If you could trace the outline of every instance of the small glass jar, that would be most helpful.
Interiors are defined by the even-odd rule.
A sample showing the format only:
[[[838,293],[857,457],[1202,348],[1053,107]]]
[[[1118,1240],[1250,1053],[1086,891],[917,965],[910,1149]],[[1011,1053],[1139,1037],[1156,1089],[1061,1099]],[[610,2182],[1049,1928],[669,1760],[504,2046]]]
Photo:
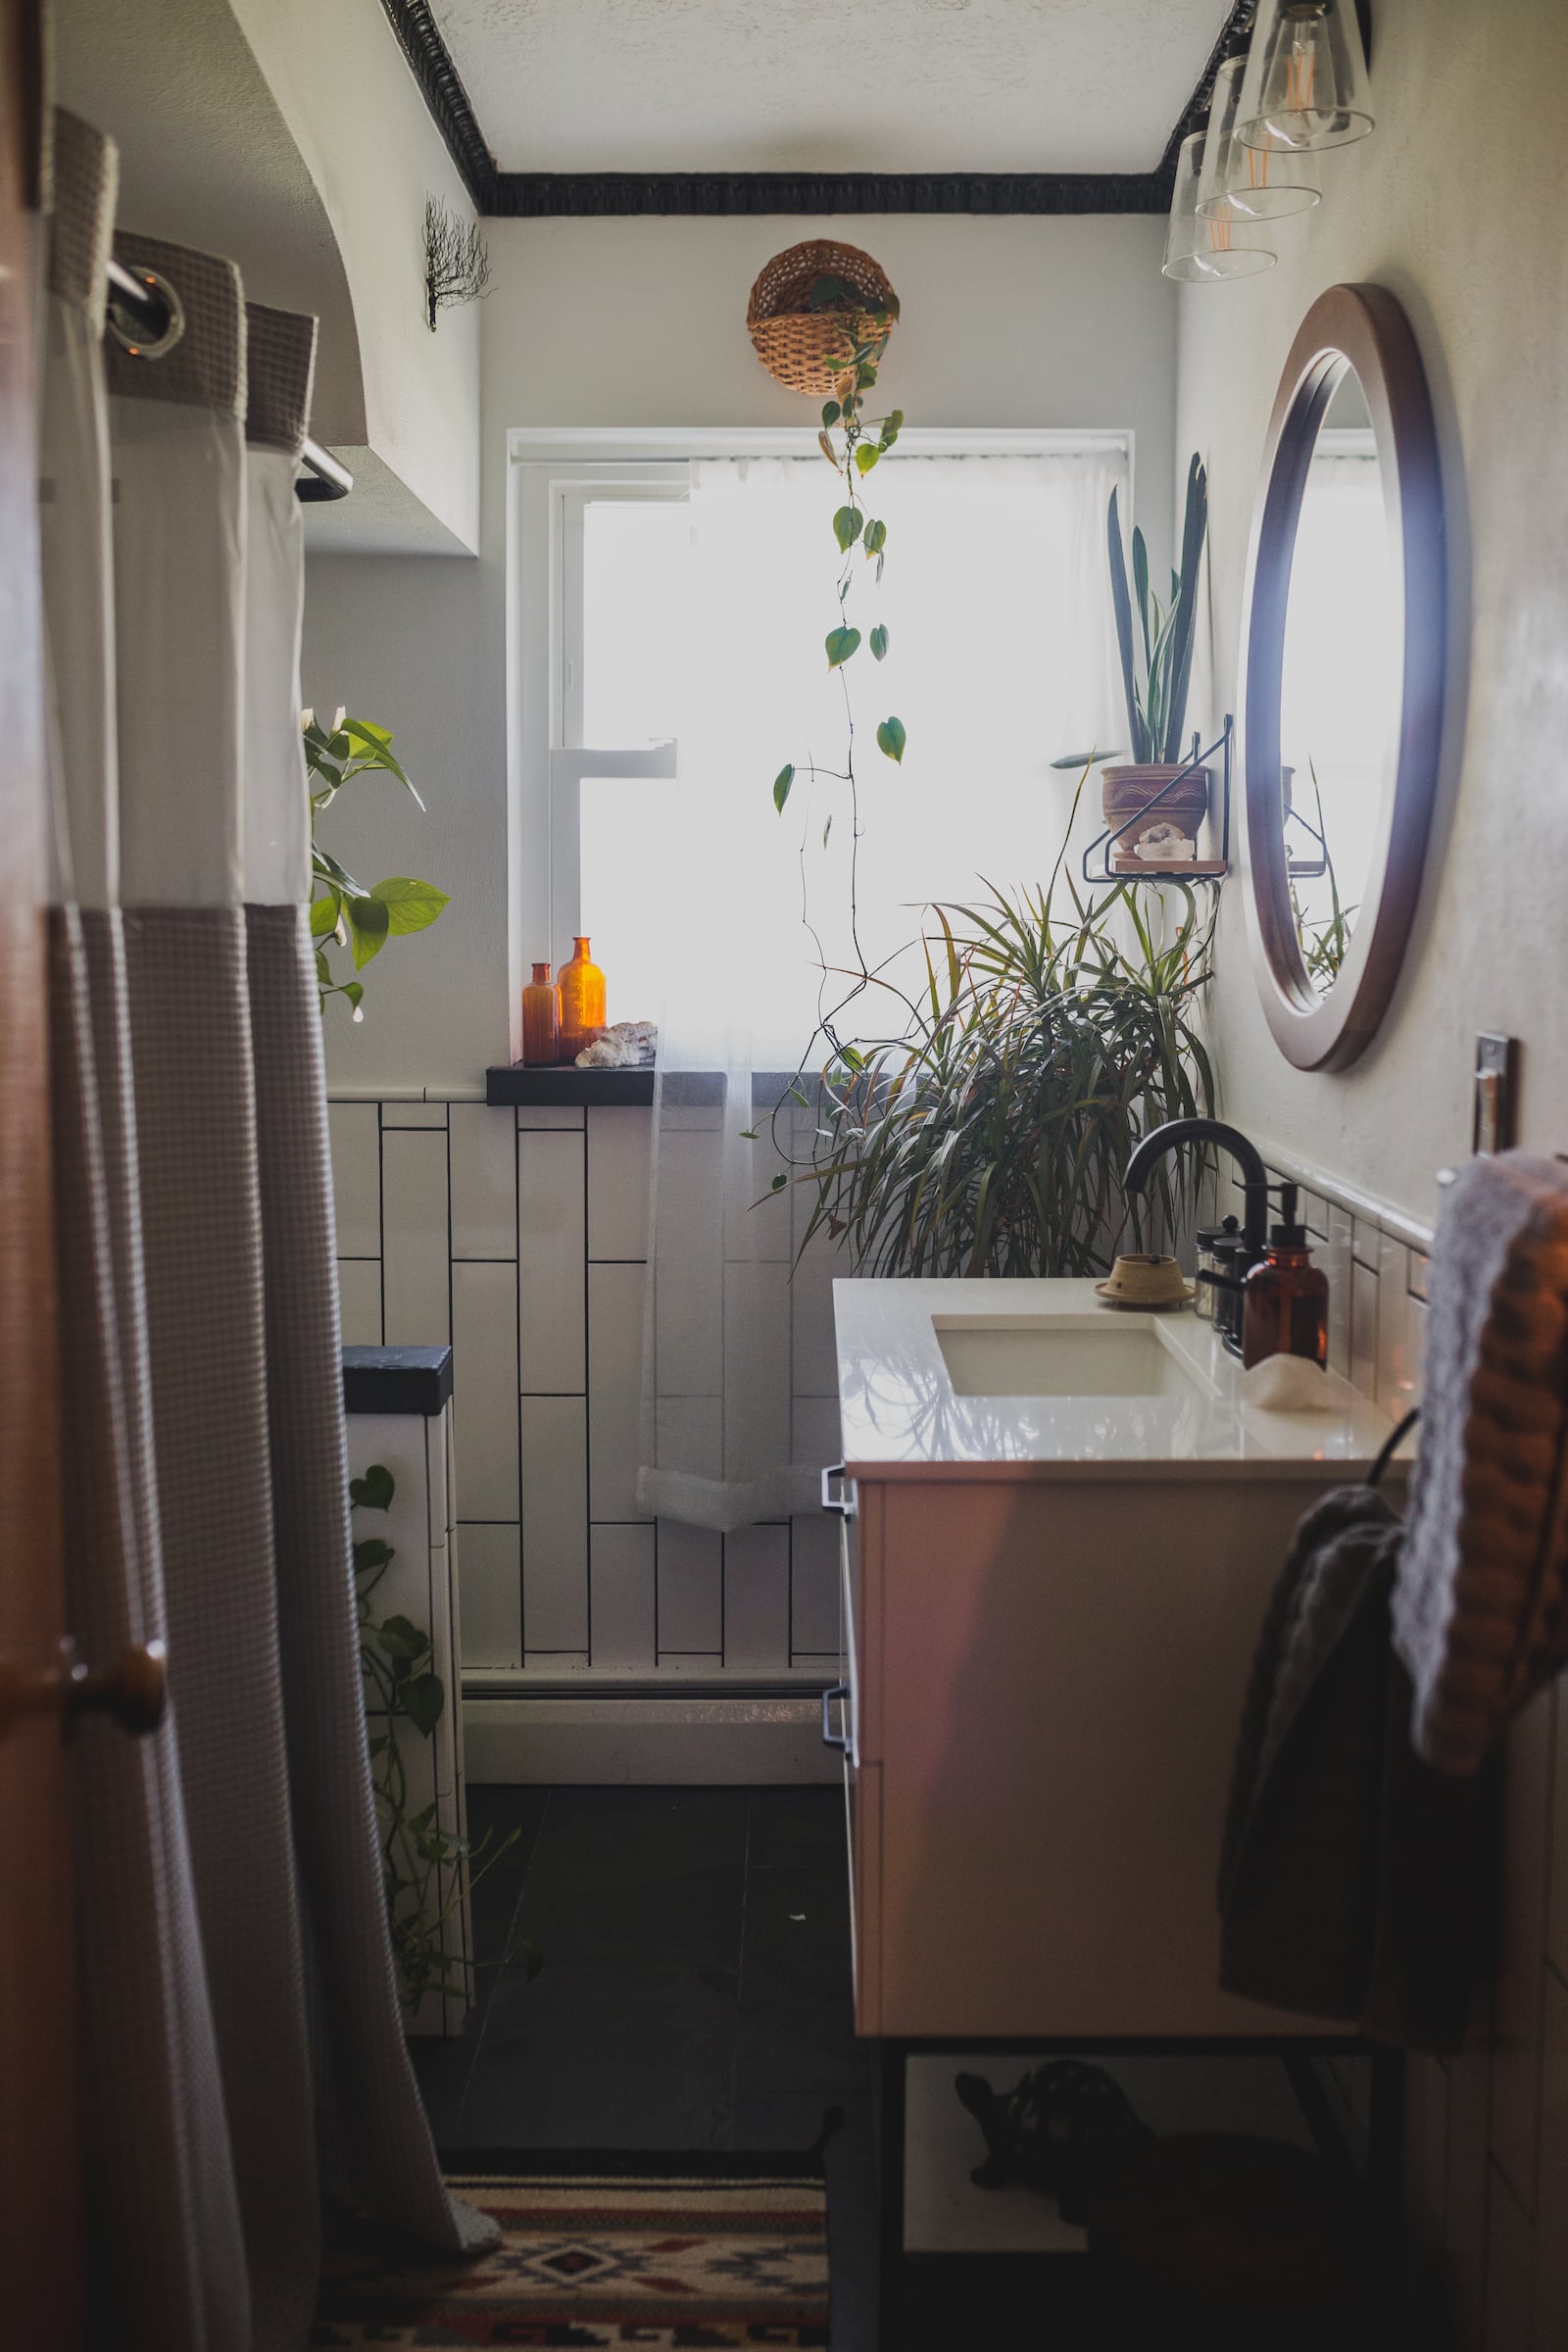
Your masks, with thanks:
[[[1244,1298],[1244,1279],[1250,1263],[1249,1248],[1241,1232],[1218,1238],[1211,1246],[1214,1281],[1200,1287],[1208,1291],[1213,1302],[1212,1314],[1216,1332],[1230,1352],[1240,1354],[1242,1346]]]
[[[535,961],[532,967],[532,982],[523,989],[521,997],[522,1035],[522,1061],[525,1066],[552,1066],[560,1059],[561,1000],[560,991],[552,979],[547,961]]]
[[[560,1058],[564,1062],[574,1062],[579,1053],[598,1041],[607,1023],[607,994],[605,974],[592,960],[588,936],[575,937],[573,956],[559,968],[558,978],[561,1002]]]
[[[1199,1228],[1196,1237],[1197,1252],[1194,1311],[1201,1318],[1212,1321],[1215,1315],[1216,1296],[1212,1278],[1221,1268],[1220,1251],[1239,1231],[1239,1220],[1234,1216],[1226,1216],[1219,1225]]]

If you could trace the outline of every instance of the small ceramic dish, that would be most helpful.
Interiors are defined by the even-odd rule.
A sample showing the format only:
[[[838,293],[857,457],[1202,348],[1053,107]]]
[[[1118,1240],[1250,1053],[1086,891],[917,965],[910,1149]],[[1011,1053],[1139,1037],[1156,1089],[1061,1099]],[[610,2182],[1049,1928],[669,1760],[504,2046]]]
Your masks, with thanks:
[[[1139,1298],[1112,1294],[1107,1283],[1099,1283],[1094,1287],[1102,1303],[1110,1307],[1127,1311],[1150,1312],[1175,1311],[1192,1304],[1196,1292],[1189,1286],[1185,1286],[1179,1296],[1156,1298]]]
[[[1185,1282],[1176,1258],[1164,1255],[1129,1254],[1116,1257],[1108,1280],[1096,1285],[1097,1295],[1108,1305],[1145,1311],[1181,1307],[1192,1303],[1196,1290]]]

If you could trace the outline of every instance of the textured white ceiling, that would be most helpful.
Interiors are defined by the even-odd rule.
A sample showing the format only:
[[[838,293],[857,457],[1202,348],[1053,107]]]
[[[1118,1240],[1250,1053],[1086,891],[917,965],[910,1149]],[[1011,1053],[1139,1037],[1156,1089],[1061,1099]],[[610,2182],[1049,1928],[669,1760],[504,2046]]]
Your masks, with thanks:
[[[1144,172],[1154,168],[1229,11],[1221,0],[435,0],[435,16],[498,164],[506,171]]]

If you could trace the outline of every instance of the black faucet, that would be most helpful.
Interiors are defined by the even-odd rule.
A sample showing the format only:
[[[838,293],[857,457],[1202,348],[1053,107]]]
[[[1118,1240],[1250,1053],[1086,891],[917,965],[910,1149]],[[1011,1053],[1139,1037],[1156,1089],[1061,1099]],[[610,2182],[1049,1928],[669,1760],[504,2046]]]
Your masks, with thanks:
[[[1153,1163],[1167,1152],[1190,1143],[1214,1142],[1226,1148],[1242,1169],[1245,1211],[1243,1234],[1249,1264],[1256,1263],[1265,1253],[1269,1187],[1266,1169],[1257,1149],[1236,1128],[1214,1119],[1200,1116],[1178,1119],[1165,1123],[1145,1136],[1129,1158],[1123,1184],[1127,1194],[1143,1194]]]

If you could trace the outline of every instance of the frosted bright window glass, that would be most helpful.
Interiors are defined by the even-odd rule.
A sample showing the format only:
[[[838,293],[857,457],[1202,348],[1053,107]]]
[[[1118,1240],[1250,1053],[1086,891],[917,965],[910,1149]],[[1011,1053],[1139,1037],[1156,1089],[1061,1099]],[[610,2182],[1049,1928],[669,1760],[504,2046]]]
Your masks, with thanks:
[[[685,501],[592,499],[583,509],[583,744],[588,747],[637,748],[673,737],[677,731],[678,668],[683,658],[684,581],[690,533],[689,514]]]
[[[1292,564],[1282,678],[1281,760],[1294,770],[1293,805],[1315,824],[1312,779],[1315,771],[1342,905],[1350,909],[1362,902],[1379,817],[1390,731],[1396,718],[1400,657],[1397,609],[1378,458],[1354,446],[1362,436],[1323,433],[1313,457],[1301,509]],[[1298,897],[1308,923],[1328,919],[1332,900],[1327,876],[1298,881]],[[1297,826],[1287,834],[1293,858],[1307,858],[1317,846]]]
[[[584,777],[580,787],[581,924],[593,943],[594,959],[606,973],[609,1021],[661,1019],[662,984],[661,955],[667,933],[667,908],[659,874],[671,828],[675,788],[672,780]]]

